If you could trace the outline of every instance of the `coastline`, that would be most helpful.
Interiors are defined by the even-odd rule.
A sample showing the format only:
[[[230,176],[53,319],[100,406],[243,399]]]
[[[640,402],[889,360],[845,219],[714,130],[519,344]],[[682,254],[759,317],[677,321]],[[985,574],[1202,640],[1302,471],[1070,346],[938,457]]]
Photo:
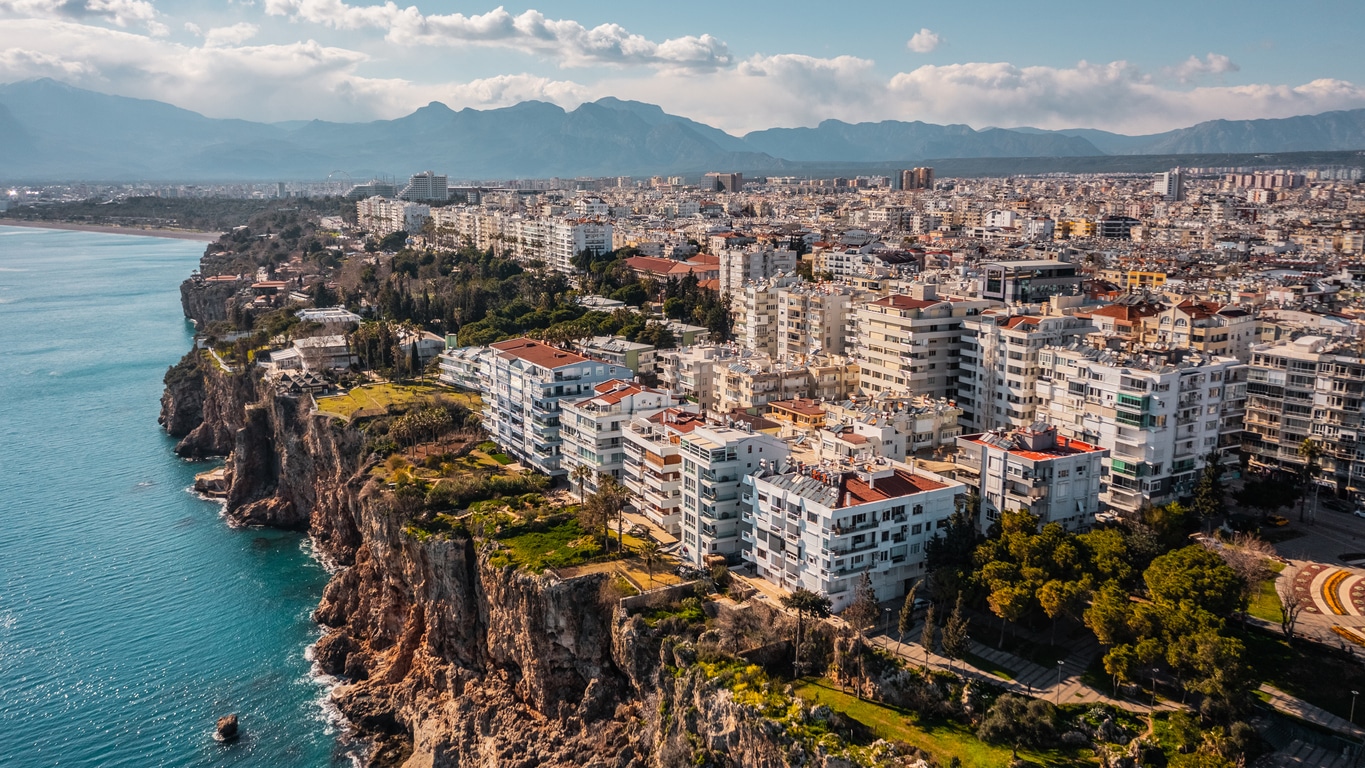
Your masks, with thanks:
[[[203,232],[188,230],[174,230],[73,223],[71,222],[18,220],[0,217],[0,226],[7,226],[76,231],[109,234],[157,237],[172,239],[212,242],[219,240],[220,233]]]

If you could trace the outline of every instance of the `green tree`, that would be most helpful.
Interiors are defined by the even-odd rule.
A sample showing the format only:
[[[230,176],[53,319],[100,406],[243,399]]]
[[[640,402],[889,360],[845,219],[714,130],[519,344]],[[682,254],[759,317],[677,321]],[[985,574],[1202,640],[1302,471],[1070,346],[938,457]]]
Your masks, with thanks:
[[[1213,521],[1222,517],[1226,512],[1226,495],[1221,480],[1222,471],[1219,452],[1215,449],[1207,455],[1196,487],[1191,509],[1192,513],[1200,519],[1206,532],[1210,529]]]
[[[1218,555],[1200,545],[1191,545],[1168,553],[1155,559],[1142,577],[1154,602],[1175,606],[1185,601],[1216,615],[1229,615],[1237,606],[1239,587],[1237,575]]]
[[[929,669],[930,659],[930,654],[934,651],[936,636],[936,607],[932,603],[926,611],[924,623],[921,632],[920,642],[925,651],[925,669],[927,674]]]
[[[941,637],[943,654],[951,660],[964,659],[969,649],[969,638],[970,620],[963,615],[963,600],[959,595],[953,610],[943,628]]]
[[[653,585],[653,569],[659,559],[661,546],[658,541],[651,537],[647,537],[636,549],[638,555],[644,563],[646,567],[651,588]]]
[[[570,479],[578,484],[581,505],[586,503],[587,481],[591,479],[593,475],[593,471],[591,467],[586,464],[577,464],[569,473]]]
[[[807,618],[824,618],[830,615],[831,603],[830,599],[805,588],[798,588],[781,599],[782,605],[787,609],[793,611],[797,614],[797,631],[795,645],[795,654],[794,667],[798,675],[801,674],[800,649],[804,640],[804,626]]]
[[[1044,700],[1030,700],[1011,694],[1002,694],[987,712],[977,730],[978,737],[989,743],[1003,743],[1011,746],[1013,756],[1017,761],[1019,747],[1027,745],[1034,746],[1053,745],[1056,735],[1058,718],[1056,707]]]
[[[898,635],[898,642],[903,645],[905,637],[913,627],[913,620],[914,604],[918,587],[918,583],[914,583],[908,590],[898,617],[897,629]]]
[[[863,662],[865,634],[867,628],[876,623],[879,613],[879,606],[871,579],[868,573],[864,572],[860,577],[853,602],[843,611],[842,616],[848,623],[854,634],[854,641],[853,653],[858,662],[859,696],[865,681],[865,670]]]
[[[1299,447],[1298,452],[1305,462],[1300,473],[1301,486],[1305,489],[1300,499],[1300,506],[1299,521],[1304,523],[1306,503],[1310,492],[1312,493],[1314,515],[1316,511],[1316,505],[1318,484],[1319,460],[1323,452],[1321,445],[1312,436],[1303,440]]]

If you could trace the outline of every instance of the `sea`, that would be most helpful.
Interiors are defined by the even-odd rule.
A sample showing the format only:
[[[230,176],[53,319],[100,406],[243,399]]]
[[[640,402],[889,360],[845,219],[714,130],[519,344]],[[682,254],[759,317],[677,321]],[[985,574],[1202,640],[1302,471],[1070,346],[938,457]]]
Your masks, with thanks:
[[[181,460],[156,422],[164,372],[190,347],[192,331],[179,306],[178,284],[194,269],[206,243],[137,236],[0,226],[0,766],[15,768],[58,766],[257,766],[279,768],[351,765],[351,753],[326,706],[326,680],[315,675],[306,650],[319,634],[309,617],[328,578],[298,533],[228,528],[218,504],[192,494],[193,475],[213,465]],[[217,717],[238,713],[243,735],[233,744],[212,739]]]

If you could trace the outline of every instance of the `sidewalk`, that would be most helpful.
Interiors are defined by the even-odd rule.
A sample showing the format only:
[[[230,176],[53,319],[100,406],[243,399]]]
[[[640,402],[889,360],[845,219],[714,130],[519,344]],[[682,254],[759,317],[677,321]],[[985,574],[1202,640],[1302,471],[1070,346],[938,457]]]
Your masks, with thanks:
[[[1267,684],[1261,684],[1260,691],[1268,695],[1271,706],[1280,712],[1354,739],[1365,739],[1365,729],[1355,725],[1314,705],[1292,696]]]

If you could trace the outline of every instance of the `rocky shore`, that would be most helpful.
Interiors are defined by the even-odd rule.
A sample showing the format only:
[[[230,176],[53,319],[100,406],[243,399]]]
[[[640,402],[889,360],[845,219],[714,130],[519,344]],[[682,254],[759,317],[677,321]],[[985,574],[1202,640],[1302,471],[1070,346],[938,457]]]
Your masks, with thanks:
[[[193,351],[168,372],[160,419],[185,457],[225,455],[226,515],[231,524],[270,526],[308,531],[319,555],[338,566],[313,617],[327,632],[315,649],[320,666],[343,681],[333,692],[334,702],[362,737],[375,743],[370,762],[377,766],[669,766],[695,762],[756,766],[849,764],[814,754],[703,673],[688,642],[652,629],[638,616],[628,616],[601,574],[564,579],[493,565],[478,540],[462,534],[418,538],[404,532],[406,520],[392,508],[386,487],[371,478],[361,433],[341,420],[311,412],[309,398],[275,393],[249,372],[229,373]],[[206,307],[186,301],[190,319]]]

